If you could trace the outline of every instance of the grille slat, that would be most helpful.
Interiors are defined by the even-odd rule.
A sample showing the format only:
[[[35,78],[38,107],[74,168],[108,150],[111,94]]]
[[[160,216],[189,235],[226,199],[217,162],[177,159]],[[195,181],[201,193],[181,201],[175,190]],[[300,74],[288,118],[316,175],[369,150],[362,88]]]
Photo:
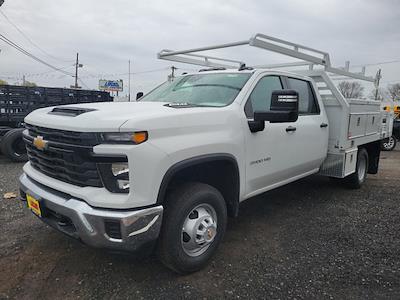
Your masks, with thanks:
[[[59,180],[79,186],[84,186],[103,187],[97,168],[96,162],[91,160],[92,147],[97,144],[97,138],[95,133],[83,133],[44,128],[27,124],[28,136],[24,136],[29,159],[32,167],[47,175]],[[38,150],[33,144],[33,139],[38,136],[42,136],[48,143],[48,147],[43,150]]]
[[[53,157],[49,158],[49,155],[44,155],[42,151],[36,150],[30,145],[27,147],[28,155],[31,155],[30,156],[42,159],[50,163],[55,166],[62,165],[62,166],[66,166],[72,169],[76,168],[80,170],[84,169],[85,170],[97,170],[96,166],[92,165],[94,164],[89,162],[76,163],[72,163],[65,160],[61,158]]]
[[[25,127],[28,129],[29,135],[34,137],[38,136],[42,136],[46,140],[67,144],[79,146],[94,146],[98,144],[98,141],[96,135],[92,133],[85,133],[69,131],[47,128],[45,128],[28,124],[25,124]]]
[[[80,173],[76,171],[70,170],[69,168],[59,165],[52,164],[51,161],[50,161],[46,159],[42,159],[32,156],[32,154],[28,154],[28,157],[33,161],[38,164],[44,165],[43,166],[58,172],[68,174],[69,176],[73,176],[78,178],[82,177],[84,178],[88,177],[91,178],[96,177],[97,173],[97,170],[88,170],[83,172],[85,173]]]

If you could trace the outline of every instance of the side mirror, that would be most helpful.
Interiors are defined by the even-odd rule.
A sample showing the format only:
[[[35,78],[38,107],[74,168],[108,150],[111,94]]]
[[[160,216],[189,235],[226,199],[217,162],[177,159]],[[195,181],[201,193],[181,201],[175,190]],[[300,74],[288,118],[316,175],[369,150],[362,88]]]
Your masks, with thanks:
[[[143,92],[138,92],[136,95],[136,100],[140,99],[144,94]]]
[[[265,126],[265,121],[269,121],[271,123],[276,123],[293,122],[297,121],[298,117],[298,103],[299,97],[297,92],[293,90],[277,90],[272,92],[271,98],[270,111],[254,111],[254,121],[249,121],[249,127],[251,132],[255,132],[264,130]]]
[[[295,122],[298,118],[298,103],[299,97],[297,92],[293,90],[278,90],[272,92],[271,101],[270,111],[258,111],[254,112],[254,120],[259,121],[269,121],[272,123]]]

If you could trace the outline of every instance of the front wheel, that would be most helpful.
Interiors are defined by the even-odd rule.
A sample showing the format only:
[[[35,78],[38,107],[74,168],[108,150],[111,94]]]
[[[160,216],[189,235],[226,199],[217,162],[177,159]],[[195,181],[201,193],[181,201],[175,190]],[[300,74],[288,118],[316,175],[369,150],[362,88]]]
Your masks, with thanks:
[[[181,274],[194,272],[199,270],[205,266],[216,251],[222,239],[225,232],[227,220],[227,211],[224,199],[220,192],[212,186],[201,183],[189,183],[178,188],[168,195],[165,207],[162,227],[157,250],[160,260],[168,267]]]
[[[396,146],[396,138],[393,136],[390,137],[383,141],[381,145],[381,149],[385,151],[392,151]]]

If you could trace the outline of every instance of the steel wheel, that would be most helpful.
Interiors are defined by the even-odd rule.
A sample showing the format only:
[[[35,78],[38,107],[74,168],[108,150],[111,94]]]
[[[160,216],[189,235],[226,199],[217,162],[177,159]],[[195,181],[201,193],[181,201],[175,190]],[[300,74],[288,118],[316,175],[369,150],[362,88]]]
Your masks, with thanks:
[[[363,182],[365,180],[367,169],[367,163],[366,158],[365,156],[361,156],[361,159],[359,160],[358,167],[358,178],[360,182]]]
[[[384,149],[389,151],[393,149],[395,145],[395,140],[393,136],[392,136],[388,138],[387,142],[383,142],[383,147]]]
[[[211,206],[207,204],[200,204],[193,209],[187,216],[184,222],[182,230],[182,237],[181,241],[184,252],[188,255],[192,257],[196,257],[201,255],[207,250],[214,240],[214,239],[217,234],[217,215],[215,209]]]

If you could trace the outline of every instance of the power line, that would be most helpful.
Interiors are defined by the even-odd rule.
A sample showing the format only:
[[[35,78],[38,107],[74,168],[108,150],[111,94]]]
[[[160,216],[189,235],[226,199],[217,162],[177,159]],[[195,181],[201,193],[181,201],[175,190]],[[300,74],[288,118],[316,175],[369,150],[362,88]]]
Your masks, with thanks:
[[[57,71],[55,70],[50,70],[45,72],[39,73],[28,73],[24,75],[27,77],[38,77]],[[60,70],[64,70],[68,68],[70,68],[74,66],[74,64],[71,65],[70,65],[63,67],[59,68]]]
[[[117,73],[99,74],[93,74],[89,72],[86,70],[84,70],[84,71],[89,74],[85,76],[81,76],[81,78],[95,78],[108,77],[125,76],[129,75],[129,72],[125,73]],[[149,73],[164,71],[168,70],[171,68],[169,67],[164,67],[164,68],[148,70],[144,71],[134,72],[130,72],[131,75],[135,75]]]
[[[400,63],[400,60],[393,60],[391,61],[387,61],[375,63],[366,64],[358,65],[350,66],[353,67],[360,67],[367,66],[365,67],[370,66],[383,65],[385,64]]]
[[[27,41],[44,54],[53,59],[65,62],[71,62],[71,60],[64,60],[56,57],[50,54],[44,50],[35,43],[18,27],[8,18],[2,10],[0,10],[0,12],[7,21],[23,36]]]
[[[81,78],[78,78],[78,80],[85,88],[89,90],[90,88],[83,82]]]
[[[7,44],[20,52],[25,55],[42,64],[43,64],[52,69],[60,72],[66,75],[73,76],[73,74],[69,72],[67,72],[59,68],[54,66],[35,56],[21,47],[15,43],[13,42],[2,34],[0,34],[0,40],[1,40]]]

